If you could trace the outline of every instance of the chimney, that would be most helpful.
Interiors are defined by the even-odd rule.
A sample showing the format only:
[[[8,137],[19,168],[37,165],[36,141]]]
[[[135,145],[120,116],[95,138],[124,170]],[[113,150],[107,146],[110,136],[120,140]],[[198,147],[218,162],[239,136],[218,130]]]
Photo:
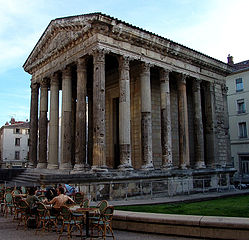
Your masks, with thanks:
[[[227,64],[231,66],[235,65],[234,64],[233,60],[233,56],[232,56],[229,54],[227,58]]]
[[[10,122],[11,124],[15,124],[15,118],[12,117]]]

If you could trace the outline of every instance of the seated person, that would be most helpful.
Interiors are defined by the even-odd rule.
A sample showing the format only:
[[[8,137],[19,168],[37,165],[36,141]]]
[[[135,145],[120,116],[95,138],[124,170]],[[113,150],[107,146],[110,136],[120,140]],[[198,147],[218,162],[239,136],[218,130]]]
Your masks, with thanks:
[[[44,203],[50,204],[54,205],[53,206],[51,214],[54,215],[58,214],[61,206],[65,205],[68,201],[72,203],[75,203],[73,199],[68,196],[64,194],[64,188],[60,187],[57,190],[58,196],[54,197],[51,201],[47,201]]]
[[[26,202],[29,204],[31,211],[32,214],[35,214],[37,211],[36,203],[40,201],[38,197],[35,194],[36,189],[33,187],[31,187],[28,191],[28,196],[27,194]]]

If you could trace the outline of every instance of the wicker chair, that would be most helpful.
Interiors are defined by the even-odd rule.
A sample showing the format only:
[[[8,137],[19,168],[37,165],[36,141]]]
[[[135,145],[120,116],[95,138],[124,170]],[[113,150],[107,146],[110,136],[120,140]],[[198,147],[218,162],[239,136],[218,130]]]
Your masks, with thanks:
[[[75,229],[80,231],[80,235],[82,238],[82,226],[83,222],[82,221],[75,218],[72,213],[68,206],[62,206],[60,209],[60,215],[62,219],[62,226],[58,240],[63,236],[63,231],[66,226],[67,230],[67,235],[69,240],[72,236],[72,233]]]
[[[106,239],[106,237],[111,237],[114,239],[115,239],[114,234],[112,228],[112,220],[113,216],[114,208],[113,206],[107,206],[103,211],[101,215],[99,215],[97,219],[92,220],[90,225],[91,227],[91,239],[97,237],[94,235],[94,231],[97,230],[98,238],[101,233],[101,235],[102,239]],[[109,233],[112,235],[107,235]]]
[[[47,226],[48,231],[49,231],[51,226],[55,226],[55,228],[57,233],[57,220],[56,216],[51,216],[49,211],[43,203],[39,202],[37,202],[37,225],[36,234],[40,228],[44,232]]]

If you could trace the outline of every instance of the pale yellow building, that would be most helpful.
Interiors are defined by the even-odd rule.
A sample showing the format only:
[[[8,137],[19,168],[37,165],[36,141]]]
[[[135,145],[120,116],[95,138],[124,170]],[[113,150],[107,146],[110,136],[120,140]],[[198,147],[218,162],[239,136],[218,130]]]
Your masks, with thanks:
[[[249,60],[234,64],[232,59],[229,55],[228,59],[228,63],[234,67],[234,72],[227,77],[228,97],[229,124],[230,128],[231,150],[231,154],[234,162],[234,166],[237,170],[236,177],[244,181],[249,180],[249,136],[248,132],[249,118]]]

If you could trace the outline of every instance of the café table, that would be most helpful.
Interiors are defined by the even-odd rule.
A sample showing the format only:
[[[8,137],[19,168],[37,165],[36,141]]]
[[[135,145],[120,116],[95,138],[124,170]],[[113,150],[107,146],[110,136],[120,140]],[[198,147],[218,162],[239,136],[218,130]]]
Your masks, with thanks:
[[[90,237],[89,230],[89,213],[93,213],[99,210],[97,209],[99,208],[93,207],[83,208],[78,205],[75,205],[70,207],[70,210],[75,213],[80,213],[85,214],[86,218],[86,236],[87,238]]]

